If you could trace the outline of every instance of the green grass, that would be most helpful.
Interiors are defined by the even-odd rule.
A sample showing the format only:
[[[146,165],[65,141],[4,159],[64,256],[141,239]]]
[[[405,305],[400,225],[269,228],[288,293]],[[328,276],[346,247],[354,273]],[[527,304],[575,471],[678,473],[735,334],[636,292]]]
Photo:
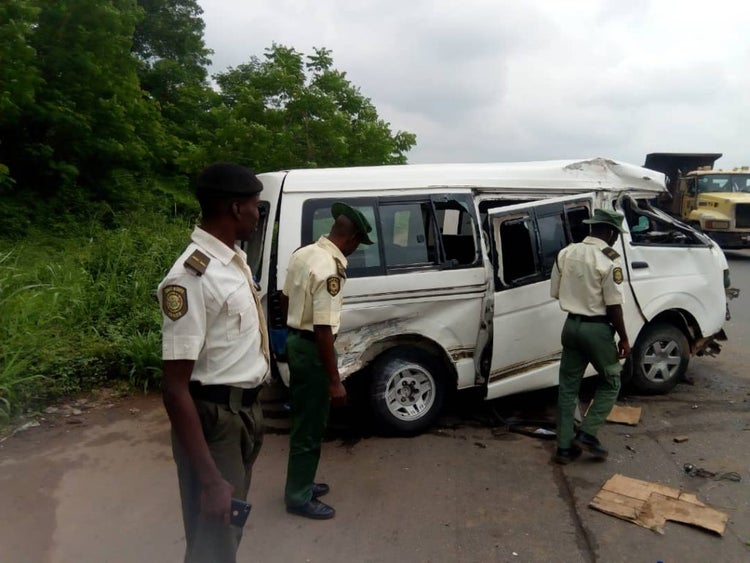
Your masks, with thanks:
[[[160,314],[156,297],[157,284],[187,243],[192,226],[188,221],[167,218],[157,214],[142,214],[136,218],[118,218],[118,228],[105,229],[97,222],[76,226],[70,234],[52,234],[36,229],[20,240],[0,240],[0,395],[0,426],[20,412],[35,409],[52,399],[113,380],[126,380],[141,388],[158,387],[161,377],[160,342]]]

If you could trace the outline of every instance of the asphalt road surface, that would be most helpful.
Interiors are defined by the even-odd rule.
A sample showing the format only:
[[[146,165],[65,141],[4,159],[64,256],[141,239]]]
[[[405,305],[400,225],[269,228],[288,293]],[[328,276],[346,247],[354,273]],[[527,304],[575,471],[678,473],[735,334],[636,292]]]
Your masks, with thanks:
[[[372,435],[342,414],[335,419],[324,448],[318,477],[332,486],[326,500],[338,510],[332,521],[310,521],[284,512],[283,495],[288,439],[279,395],[266,393],[269,430],[254,475],[250,496],[253,507],[237,560],[259,562],[515,562],[538,561],[666,562],[703,561],[737,562],[750,560],[750,387],[748,340],[750,324],[750,253],[728,253],[733,283],[744,293],[730,305],[734,317],[725,327],[730,338],[717,358],[694,358],[689,369],[694,385],[681,384],[668,396],[626,398],[626,404],[643,407],[642,419],[636,427],[608,424],[600,435],[612,453],[605,464],[582,460],[562,468],[550,462],[553,442],[509,431],[502,421],[510,417],[547,420],[554,416],[554,389],[485,403],[466,396],[456,400],[434,431],[414,438],[389,438]],[[34,426],[0,441],[0,563],[180,561],[184,550],[176,477],[169,444],[168,422],[157,395],[118,396],[106,391],[57,406]],[[663,535],[590,509],[588,504],[606,480],[615,473],[684,489],[730,517],[723,538],[694,527],[668,522]],[[720,475],[731,471],[739,475],[741,482],[688,475],[683,468],[687,463]],[[674,443],[675,436],[687,436],[687,441]]]

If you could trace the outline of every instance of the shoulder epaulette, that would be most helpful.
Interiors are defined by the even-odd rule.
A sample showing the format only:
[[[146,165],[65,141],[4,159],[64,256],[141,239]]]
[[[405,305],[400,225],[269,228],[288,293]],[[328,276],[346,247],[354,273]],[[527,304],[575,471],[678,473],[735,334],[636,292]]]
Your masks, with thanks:
[[[342,278],[346,278],[346,270],[343,264],[339,259],[334,257],[334,259],[336,266],[338,275]]]
[[[602,251],[607,257],[614,261],[616,259],[620,257],[620,256],[614,249],[610,247],[605,247]]]
[[[210,262],[210,258],[200,251],[196,249],[187,259],[184,263],[184,266],[188,269],[194,271],[196,275],[200,276],[204,274]]]

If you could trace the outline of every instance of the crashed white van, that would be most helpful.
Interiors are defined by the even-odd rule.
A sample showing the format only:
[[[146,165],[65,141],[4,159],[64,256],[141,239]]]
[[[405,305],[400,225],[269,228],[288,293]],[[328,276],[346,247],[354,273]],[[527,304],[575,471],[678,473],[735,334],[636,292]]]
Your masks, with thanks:
[[[258,175],[264,186],[260,232],[247,250],[267,307],[278,370],[284,378],[283,329],[277,294],[283,285],[291,252],[327,233],[331,225],[330,204],[342,200],[363,212],[373,226],[373,246],[362,247],[350,256],[341,331],[336,344],[342,378],[360,378],[379,423],[388,430],[409,433],[421,431],[433,422],[449,390],[481,387],[487,399],[556,385],[561,346],[560,333],[566,315],[549,295],[549,277],[554,258],[562,247],[584,238],[589,230],[583,222],[598,207],[620,210],[626,215],[625,231],[614,247],[622,256],[626,281],[625,321],[633,347],[633,385],[644,392],[667,392],[685,371],[691,354],[719,351],[715,341],[723,339],[729,267],[721,250],[707,237],[650,206],[648,201],[665,191],[664,176],[658,172],[597,157],[591,160],[487,164],[414,165],[280,171]]]

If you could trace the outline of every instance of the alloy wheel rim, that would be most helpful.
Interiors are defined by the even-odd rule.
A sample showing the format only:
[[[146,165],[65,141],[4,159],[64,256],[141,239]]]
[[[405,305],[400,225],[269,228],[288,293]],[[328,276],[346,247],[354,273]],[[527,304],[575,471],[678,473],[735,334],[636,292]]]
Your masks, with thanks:
[[[642,371],[645,377],[650,381],[657,383],[661,383],[670,379],[676,375],[682,361],[679,344],[673,340],[657,340],[649,345],[644,354],[641,363]]]
[[[425,415],[430,409],[434,403],[435,397],[435,380],[428,370],[416,364],[407,364],[400,367],[387,382],[384,396],[389,412],[395,417],[404,421],[414,421]]]

